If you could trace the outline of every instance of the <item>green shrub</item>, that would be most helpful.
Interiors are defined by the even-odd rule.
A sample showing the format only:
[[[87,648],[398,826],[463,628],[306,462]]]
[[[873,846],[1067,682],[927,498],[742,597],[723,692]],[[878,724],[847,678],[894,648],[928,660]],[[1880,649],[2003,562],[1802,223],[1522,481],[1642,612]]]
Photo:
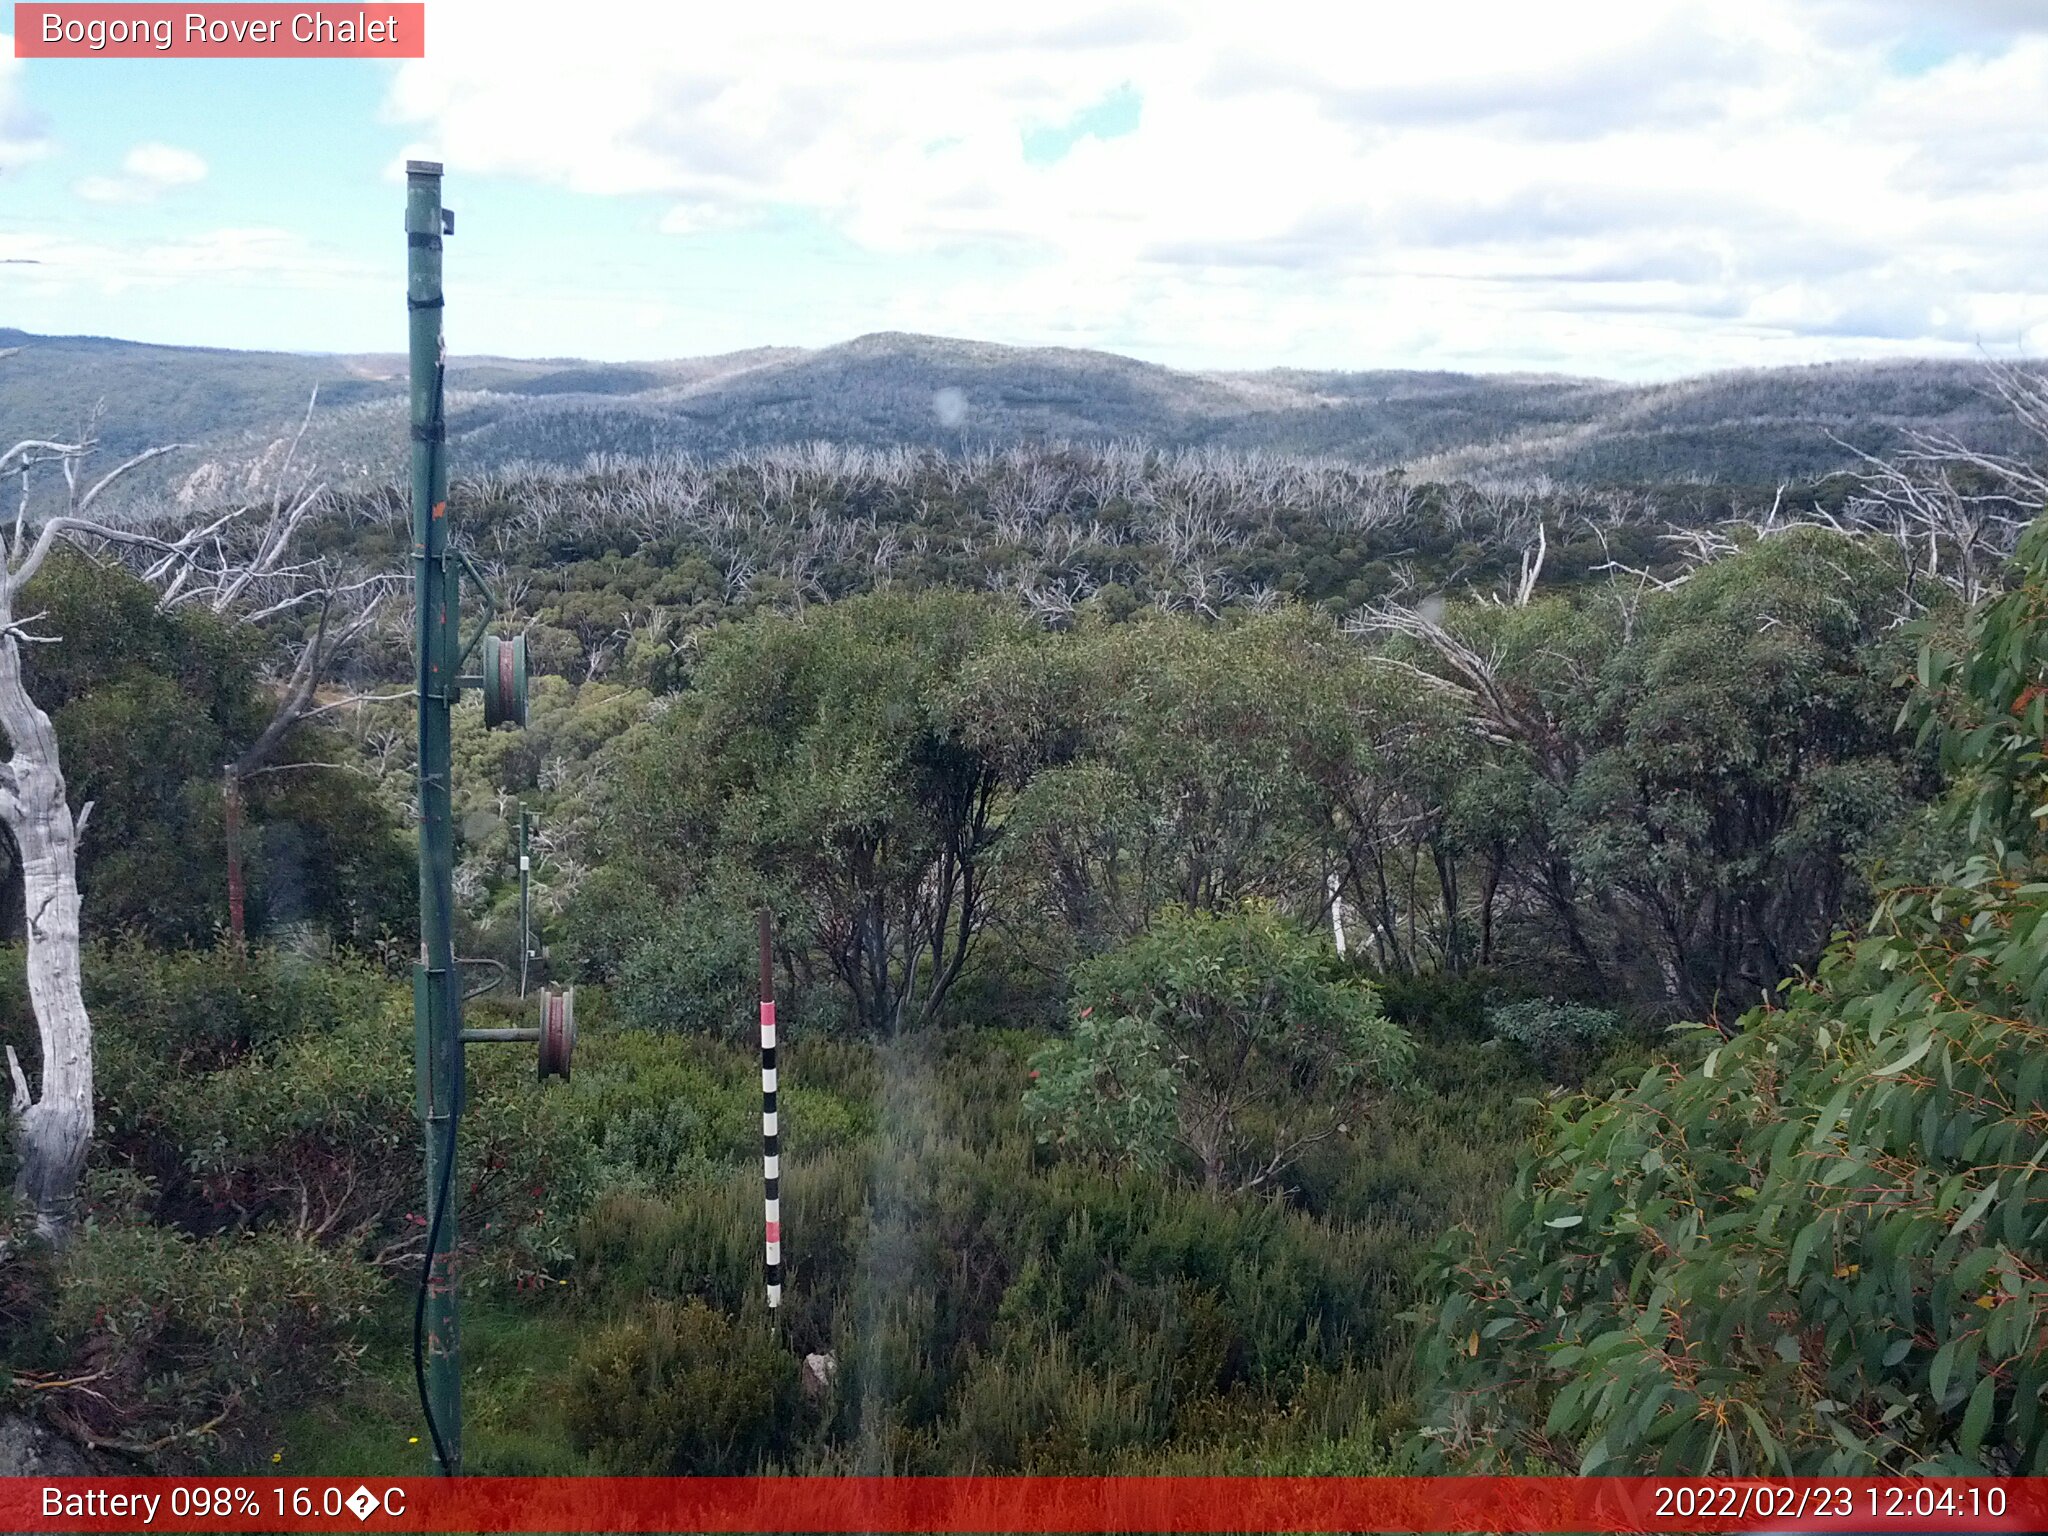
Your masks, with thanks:
[[[1418,1045],[1414,1068],[1417,1091],[1386,1100],[1342,1135],[1311,1149],[1291,1175],[1290,1204],[1354,1232],[1371,1232],[1408,1254],[1433,1242],[1449,1227],[1464,1221],[1482,1227],[1491,1222],[1498,1199],[1540,1118],[1533,1104],[1542,1084],[1522,1054],[1486,1043],[1433,1044],[1426,1038]]]
[[[1251,1468],[1262,1447],[1308,1457],[1321,1427],[1356,1441],[1339,1464],[1372,1469],[1387,1445],[1383,1428],[1356,1426],[1396,1401],[1411,1343],[1396,1319],[1410,1303],[1420,1245],[1499,1188],[1505,1152],[1527,1120],[1509,1101],[1528,1086],[1525,1072],[1477,1046],[1430,1069],[1467,1095],[1436,1109],[1396,1099],[1357,1128],[1359,1142],[1327,1143],[1327,1215],[1268,1200],[1218,1200],[1186,1182],[1128,1168],[1111,1173],[1039,1152],[1020,1112],[1030,1035],[945,1030],[883,1047],[816,1042],[806,1049],[813,1089],[863,1120],[857,1138],[816,1148],[793,1113],[783,1168],[785,1289],[780,1332],[790,1356],[832,1351],[839,1375],[821,1422],[770,1453],[811,1471],[1142,1471],[1213,1445]],[[749,1153],[658,1191],[610,1192],[579,1223],[576,1293],[585,1307],[619,1312],[644,1332],[650,1302],[676,1310],[695,1300],[721,1318],[757,1318],[762,1284],[759,1170]],[[628,1054],[664,1052],[715,1078],[747,1072],[748,1053],[669,1038],[637,1037]],[[631,1102],[626,1079],[605,1092]],[[1384,1164],[1384,1188],[1364,1184]]]
[[[181,1456],[208,1438],[242,1435],[301,1400],[331,1397],[348,1375],[368,1311],[414,1274],[423,1237],[420,1132],[414,1095],[408,992],[362,967],[270,952],[161,953],[125,944],[87,950],[86,989],[95,1016],[100,1120],[77,1235],[53,1260],[31,1243],[0,1261],[0,1359],[41,1381],[76,1380],[77,1387],[37,1390],[33,1400],[72,1433]],[[460,1192],[464,1266],[472,1297],[531,1282],[568,1257],[568,1235],[585,1200],[591,1150],[563,1088],[536,1089],[530,1053],[482,1046],[471,1053]],[[0,1019],[11,1034],[26,1028],[18,950],[0,951]]]
[[[65,1347],[75,1385],[49,1390],[44,1406],[63,1427],[101,1439],[176,1453],[256,1417],[335,1391],[350,1373],[361,1350],[355,1335],[382,1283],[375,1271],[346,1255],[282,1234],[195,1239],[160,1226],[92,1225],[77,1232],[59,1256],[52,1330]]]
[[[795,1358],[770,1340],[759,1317],[744,1325],[694,1299],[680,1304],[654,1303],[633,1319],[597,1333],[576,1357],[569,1382],[567,1420],[575,1443],[608,1471],[641,1475],[738,1474],[758,1471],[788,1440],[800,1405]]]
[[[622,1022],[646,1030],[716,1035],[752,1018],[757,984],[757,932],[753,912],[743,900],[702,899],[667,908],[660,926],[627,948],[617,970],[616,989]]]
[[[244,955],[229,949],[165,952],[131,940],[88,945],[82,955],[84,999],[95,1026],[96,1070],[103,1114],[130,1102],[147,1103],[168,1076],[212,1071],[293,1036],[333,1032],[349,1020],[379,1010],[391,989],[389,980],[364,964],[346,959],[316,959],[257,946]],[[0,1036],[30,1060],[36,1035],[19,944],[0,948]]]
[[[1446,1042],[1487,1039],[1487,1010],[1501,989],[1503,979],[1491,973],[1437,971],[1376,974],[1371,979],[1386,1015],[1417,1036]]]
[[[668,921],[669,905],[648,881],[611,864],[594,868],[553,927],[551,938],[555,958],[581,979],[614,984],[630,957],[639,947],[660,935]]]
[[[1212,1193],[1274,1188],[1307,1148],[1340,1133],[1364,1110],[1375,1089],[1402,1078],[1412,1058],[1413,1040],[1383,1015],[1373,988],[1347,977],[1332,978],[1321,942],[1293,927],[1268,905],[1248,902],[1224,915],[1168,907],[1147,933],[1076,968],[1074,1032],[1035,1055],[1024,1111],[1042,1140],[1120,1164],[1159,1169],[1179,1162],[1192,1168]]]
[[[1563,1083],[1576,1081],[1595,1065],[1602,1053],[1622,1036],[1624,1025],[1618,1012],[1543,997],[1490,1008],[1485,1016],[1494,1036],[1524,1052],[1549,1081]]]
[[[642,1030],[625,1030],[581,1045],[572,1097],[588,1138],[596,1149],[607,1185],[668,1195],[685,1182],[715,1177],[725,1168],[759,1153],[759,1086],[749,1062],[737,1052],[698,1038],[656,1035]]]
[[[407,991],[356,962],[314,959],[265,949],[165,953],[124,943],[86,950],[85,991],[95,1024],[98,1129],[87,1189],[89,1209],[107,1221],[161,1221],[188,1235],[278,1231],[392,1266],[417,1246],[421,1162]],[[477,1276],[495,1280],[531,1276],[567,1257],[569,1234],[586,1197],[594,1160],[573,1095],[558,1083],[536,1088],[528,1050],[482,1045],[469,1051],[469,1107],[464,1119],[462,1225]],[[0,1036],[31,1060],[34,1040],[17,948],[0,949]],[[516,1022],[482,1002],[472,1005],[472,1022]]]

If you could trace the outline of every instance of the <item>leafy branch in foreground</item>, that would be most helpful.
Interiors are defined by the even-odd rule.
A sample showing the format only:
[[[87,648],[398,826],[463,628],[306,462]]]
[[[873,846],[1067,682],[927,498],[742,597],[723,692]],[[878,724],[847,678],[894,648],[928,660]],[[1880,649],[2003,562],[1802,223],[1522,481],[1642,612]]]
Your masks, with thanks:
[[[2021,541],[2014,588],[1973,615],[1961,657],[1923,649],[1916,706],[1924,738],[1939,738],[1952,789],[1942,815],[1955,857],[1937,878],[1886,884],[1862,933],[1838,939],[1812,977],[1689,1066],[1661,1065],[1606,1101],[1555,1110],[1544,1151],[1522,1167],[1494,1243],[1455,1232],[1434,1259],[1422,1375],[1439,1383],[1424,1433],[1435,1457],[1467,1465],[1525,1456],[1586,1472],[1813,1473],[2048,1469],[2042,1394],[2048,1387],[2048,1023],[2048,519]]]

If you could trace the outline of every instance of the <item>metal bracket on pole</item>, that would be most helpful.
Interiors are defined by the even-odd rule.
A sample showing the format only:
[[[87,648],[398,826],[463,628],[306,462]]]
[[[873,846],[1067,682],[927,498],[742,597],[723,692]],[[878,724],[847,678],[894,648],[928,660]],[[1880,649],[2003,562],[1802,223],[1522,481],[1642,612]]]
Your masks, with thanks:
[[[467,551],[458,545],[452,551],[463,569],[470,574],[483,600],[485,610],[475,631],[463,645],[455,666],[459,674],[481,643],[491,622],[500,612],[499,603],[488,582],[488,578],[476,564]],[[460,686],[473,686],[482,679],[458,678]]]

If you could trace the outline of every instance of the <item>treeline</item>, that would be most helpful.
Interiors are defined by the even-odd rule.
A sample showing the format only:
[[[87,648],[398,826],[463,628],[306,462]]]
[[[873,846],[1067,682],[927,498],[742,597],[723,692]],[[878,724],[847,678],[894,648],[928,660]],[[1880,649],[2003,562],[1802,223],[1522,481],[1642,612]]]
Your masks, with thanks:
[[[1141,931],[1165,904],[1212,912],[1255,897],[1316,928],[1343,927],[1351,952],[1386,975],[1524,969],[1575,992],[1665,1013],[1733,1018],[1810,960],[1861,896],[1863,864],[1930,789],[1932,761],[1892,730],[1912,653],[1893,627],[1902,573],[1884,550],[1817,529],[1777,536],[1630,605],[1552,599],[1342,624],[1299,606],[1213,625],[1166,614],[1116,617],[1090,602],[1071,628],[1049,630],[999,600],[932,591],[876,594],[722,629],[693,650],[664,709],[610,746],[565,943],[648,1024],[699,1019],[727,1004],[712,977],[740,977],[749,913],[763,901],[787,914],[790,977],[802,997],[828,996],[866,1030],[936,1018],[977,955],[992,951],[1010,973],[1049,975]]]
[[[1514,594],[1527,578],[1547,590],[1631,588],[1668,582],[1758,533],[1812,521],[1899,538],[1850,476],[1795,487],[1682,484],[1581,492],[1537,479],[1514,487],[1422,482],[1327,461],[1201,451],[1052,447],[948,455],[907,450],[847,450],[814,443],[712,460],[605,458],[578,472],[518,468],[457,483],[452,496],[466,538],[526,626],[542,670],[578,681],[600,676],[667,688],[662,659],[701,629],[756,610],[788,611],[877,589],[943,587],[1001,594],[1056,627],[1093,597],[1113,613],[1151,607],[1204,619],[1299,600],[1343,617],[1376,602]],[[406,548],[403,497],[388,491],[339,497],[321,535],[324,553],[368,569],[391,568]],[[1936,531],[1936,546],[1975,541],[1994,564],[2010,546],[2010,526]],[[365,660],[368,670],[403,676],[395,650]]]

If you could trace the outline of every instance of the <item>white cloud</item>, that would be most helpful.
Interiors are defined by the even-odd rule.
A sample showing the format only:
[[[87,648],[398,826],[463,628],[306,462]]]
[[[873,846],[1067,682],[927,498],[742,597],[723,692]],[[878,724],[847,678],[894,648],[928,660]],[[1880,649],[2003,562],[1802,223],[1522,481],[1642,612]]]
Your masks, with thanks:
[[[1466,363],[1645,373],[1879,351],[1960,351],[2048,320],[2048,296],[2035,259],[2047,220],[2035,194],[2048,167],[2048,9],[2030,0],[1961,0],[1940,10],[1885,0],[1579,0],[1569,18],[1519,0],[1441,0],[1427,7],[1333,6],[1322,0],[1101,5],[1047,0],[1018,22],[949,0],[658,8],[588,0],[573,32],[541,0],[444,0],[429,57],[396,70],[386,109],[457,173],[509,175],[596,194],[650,194],[669,200],[664,228],[684,238],[793,209],[875,253],[975,253],[958,278],[898,295],[886,313],[847,316],[847,332],[882,324],[1116,347],[1176,362]],[[1135,132],[1081,140],[1051,165],[1027,160],[1023,137],[1128,87],[1143,103]]]
[[[102,203],[138,203],[152,200],[165,191],[198,183],[207,176],[207,163],[193,152],[165,144],[151,142],[137,145],[124,157],[120,176],[91,175],[75,183],[74,192],[83,200]]]
[[[0,229],[0,260],[17,274],[11,279],[42,296],[59,293],[116,294],[132,291],[173,290],[196,281],[298,290],[332,290],[359,286],[385,275],[372,265],[313,247],[291,231],[268,227],[224,228],[185,238],[114,242]]]

